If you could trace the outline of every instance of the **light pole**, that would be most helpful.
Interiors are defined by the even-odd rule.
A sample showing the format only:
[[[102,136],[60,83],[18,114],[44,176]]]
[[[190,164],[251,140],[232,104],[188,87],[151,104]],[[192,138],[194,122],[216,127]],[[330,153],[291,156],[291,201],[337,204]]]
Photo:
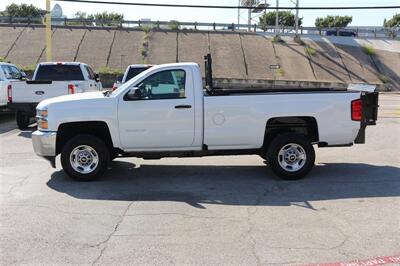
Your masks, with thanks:
[[[275,35],[278,36],[279,36],[279,0],[276,0],[276,14],[275,29]]]
[[[46,0],[46,14],[45,18],[46,26],[46,61],[48,61],[48,62],[52,61],[52,39],[51,20],[51,0]]]

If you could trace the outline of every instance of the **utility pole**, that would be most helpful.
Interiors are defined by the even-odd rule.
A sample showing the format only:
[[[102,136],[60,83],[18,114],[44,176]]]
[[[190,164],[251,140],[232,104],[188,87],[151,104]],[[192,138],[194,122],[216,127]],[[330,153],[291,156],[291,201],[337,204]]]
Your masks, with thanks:
[[[239,7],[238,9],[238,19],[237,17],[238,21],[237,23],[239,26],[240,22],[240,15],[241,11]],[[242,6],[241,5],[241,0],[238,0],[238,7]]]
[[[299,21],[299,0],[296,0],[296,11],[295,26],[295,31],[296,33],[295,32],[296,37],[298,37]]]
[[[251,9],[248,9],[248,30],[250,33],[251,29]]]
[[[279,36],[279,0],[276,0],[276,14],[275,29],[275,35],[278,36]]]
[[[51,0],[46,0],[46,11],[47,11],[45,16],[46,28],[46,61],[50,62],[51,60],[52,62],[52,39],[51,20]]]

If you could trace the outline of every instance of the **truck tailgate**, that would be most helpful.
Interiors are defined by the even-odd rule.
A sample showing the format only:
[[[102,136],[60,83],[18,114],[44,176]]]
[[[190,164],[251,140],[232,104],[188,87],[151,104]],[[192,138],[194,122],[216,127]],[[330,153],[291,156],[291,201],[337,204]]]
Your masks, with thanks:
[[[51,98],[59,96],[68,94],[68,88],[69,82],[62,81],[36,82],[29,82],[20,81],[16,82],[12,82],[11,87],[12,85],[12,103],[37,103],[45,99]]]

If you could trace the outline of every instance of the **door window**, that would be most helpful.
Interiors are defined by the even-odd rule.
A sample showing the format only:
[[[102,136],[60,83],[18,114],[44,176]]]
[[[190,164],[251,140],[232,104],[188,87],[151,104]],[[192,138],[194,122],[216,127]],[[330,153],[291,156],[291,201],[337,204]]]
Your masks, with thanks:
[[[6,66],[2,66],[2,70],[7,80],[8,79],[20,79],[22,76],[21,72],[15,67],[13,66],[4,65]]]
[[[20,79],[22,78],[22,74],[20,70],[17,68],[13,66],[10,66],[12,78],[15,79]]]
[[[11,70],[8,65],[4,65],[3,67],[2,65],[2,70],[6,79],[12,79],[12,75]]]
[[[88,66],[85,66],[85,68],[88,73],[88,78],[91,80],[95,80],[95,74],[93,70]]]
[[[166,70],[154,74],[147,78],[143,81],[137,86],[141,93],[143,99],[168,99],[185,98],[185,86],[186,76],[184,70]]]

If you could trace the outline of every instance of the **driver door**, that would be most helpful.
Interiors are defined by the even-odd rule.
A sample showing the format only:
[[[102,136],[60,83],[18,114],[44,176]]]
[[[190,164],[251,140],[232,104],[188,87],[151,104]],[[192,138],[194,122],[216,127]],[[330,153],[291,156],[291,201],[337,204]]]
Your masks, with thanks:
[[[120,98],[118,111],[120,139],[123,149],[127,151],[190,149],[194,139],[194,110],[193,83],[190,81],[192,77],[189,69],[174,69],[160,71],[152,74],[136,85],[138,91],[134,94],[137,96],[133,99],[127,92]]]

